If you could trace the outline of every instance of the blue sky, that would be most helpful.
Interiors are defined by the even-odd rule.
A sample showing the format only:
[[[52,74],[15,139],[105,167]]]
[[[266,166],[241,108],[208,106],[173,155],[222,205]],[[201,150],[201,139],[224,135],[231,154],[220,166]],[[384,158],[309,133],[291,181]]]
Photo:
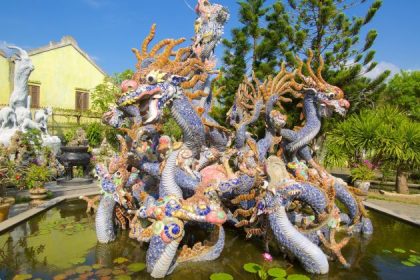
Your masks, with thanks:
[[[88,53],[106,72],[110,74],[134,67],[136,61],[131,51],[131,47],[138,47],[143,39],[147,34],[152,23],[157,23],[157,35],[156,40],[168,37],[173,38],[185,37],[190,39],[193,34],[193,25],[196,15],[184,2],[194,7],[197,0],[20,0],[16,1],[0,0],[0,49],[7,44],[15,44],[29,49],[46,45],[51,41],[58,41],[65,35],[71,35],[76,39],[80,47]],[[384,0],[383,6],[366,29],[375,28],[379,34],[374,47],[377,52],[376,59],[379,63],[378,71],[387,68],[397,71],[401,69],[420,70],[420,19],[419,15],[420,7],[420,1],[414,0]],[[235,0],[212,0],[228,7],[231,13],[231,18],[226,27],[226,36],[229,36],[230,29],[240,24],[237,19],[238,7]],[[368,5],[363,5],[351,11],[355,14],[364,14]],[[223,46],[218,46],[217,54],[220,60]]]

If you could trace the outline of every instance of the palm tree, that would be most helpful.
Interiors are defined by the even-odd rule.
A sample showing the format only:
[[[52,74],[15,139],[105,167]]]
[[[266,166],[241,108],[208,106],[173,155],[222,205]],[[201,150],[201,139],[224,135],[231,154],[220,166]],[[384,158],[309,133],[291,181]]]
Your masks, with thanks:
[[[326,145],[327,151],[324,163],[328,166],[336,166],[360,162],[365,157],[369,158],[376,163],[380,163],[384,166],[390,167],[396,171],[396,190],[400,193],[409,193],[407,179],[409,172],[418,169],[420,165],[420,123],[410,121],[406,114],[396,108],[390,107],[382,107],[375,110],[363,110],[357,115],[353,115],[343,122],[339,123],[334,129],[327,133],[327,140]]]

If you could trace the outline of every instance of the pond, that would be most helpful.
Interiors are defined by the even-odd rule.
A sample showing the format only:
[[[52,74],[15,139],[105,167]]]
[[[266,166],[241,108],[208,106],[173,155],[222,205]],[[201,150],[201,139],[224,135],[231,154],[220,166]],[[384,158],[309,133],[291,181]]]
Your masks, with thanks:
[[[97,244],[95,235],[94,216],[85,213],[85,202],[76,200],[65,202],[19,225],[9,232],[0,235],[0,279],[12,279],[16,274],[18,279],[94,279],[152,279],[143,268],[147,246],[129,238],[127,232],[121,233],[116,242],[108,245]],[[375,212],[371,211],[370,215],[376,230],[371,239],[353,238],[349,245],[343,250],[343,254],[352,265],[350,269],[346,269],[335,262],[331,262],[330,274],[322,276],[307,275],[313,279],[420,279],[420,229]],[[244,236],[233,229],[228,228],[225,247],[222,256],[216,261],[179,266],[167,279],[208,279],[212,273],[219,272],[229,273],[236,279],[256,279],[255,275],[244,271],[243,265],[249,262],[263,264],[261,242],[257,240],[246,241]],[[289,274],[306,274],[297,264],[293,265],[283,259],[281,255],[273,253],[274,261],[263,265],[267,268],[272,267],[283,267]]]

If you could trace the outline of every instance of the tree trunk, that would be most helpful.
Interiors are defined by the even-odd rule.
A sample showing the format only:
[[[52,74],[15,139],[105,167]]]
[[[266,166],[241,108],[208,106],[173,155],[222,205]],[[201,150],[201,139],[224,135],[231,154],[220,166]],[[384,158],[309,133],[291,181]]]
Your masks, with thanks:
[[[396,182],[396,191],[401,194],[409,194],[409,191],[407,177],[408,174],[405,172],[403,170],[400,166],[398,169],[397,167]]]

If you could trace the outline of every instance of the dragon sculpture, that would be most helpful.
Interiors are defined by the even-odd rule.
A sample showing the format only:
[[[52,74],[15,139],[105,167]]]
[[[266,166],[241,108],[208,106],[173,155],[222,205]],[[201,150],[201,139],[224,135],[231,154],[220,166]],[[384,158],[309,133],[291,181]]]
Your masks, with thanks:
[[[97,164],[96,169],[103,193],[96,214],[96,232],[100,244],[115,241],[117,229],[128,230],[130,238],[149,243],[146,260],[147,268],[152,277],[162,278],[171,273],[180,264],[188,262],[209,261],[219,258],[224,246],[224,228],[230,224],[244,231],[247,238],[258,235],[265,241],[265,251],[276,245],[289,257],[298,261],[309,273],[326,274],[329,270],[329,257],[335,258],[345,266],[350,265],[340,251],[357,231],[369,236],[374,230],[355,190],[339,179],[334,177],[312,159],[309,143],[320,131],[320,118],[329,116],[334,112],[344,115],[349,105],[340,89],[325,82],[321,76],[323,65],[322,57],[316,72],[312,68],[312,51],[304,64],[298,57],[299,65],[291,72],[283,64],[278,74],[261,81],[254,76],[244,78],[235,95],[235,102],[228,115],[229,128],[222,126],[211,117],[214,75],[219,73],[215,69],[213,52],[223,33],[223,26],[230,15],[225,8],[205,0],[199,0],[196,9],[198,16],[192,45],[175,49],[184,39],[164,39],[149,49],[156,32],[156,25],[152,26],[140,49],[132,49],[138,61],[133,79],[123,82],[116,104],[103,118],[104,122],[119,129],[126,137],[119,136],[121,153],[111,159],[108,166]],[[286,129],[287,116],[282,113],[283,104],[303,97],[305,125],[298,131]],[[183,131],[182,142],[176,142],[167,135],[161,135],[164,108],[168,109],[172,117]],[[256,140],[249,128],[259,119],[267,126],[264,137]],[[187,237],[204,229],[209,239],[189,245]],[[336,241],[337,231],[343,231],[348,235]],[[346,209],[339,209],[335,201],[340,201]]]

